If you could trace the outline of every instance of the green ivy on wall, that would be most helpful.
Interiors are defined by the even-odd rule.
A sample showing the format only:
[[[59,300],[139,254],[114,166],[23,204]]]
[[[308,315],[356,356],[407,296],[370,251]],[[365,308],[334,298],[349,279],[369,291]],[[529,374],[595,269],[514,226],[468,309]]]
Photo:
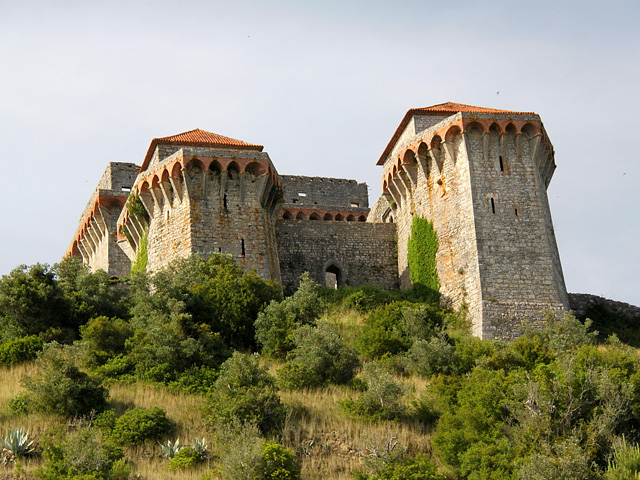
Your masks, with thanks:
[[[149,219],[148,213],[142,202],[137,194],[131,193],[127,199],[125,206],[129,213],[131,215],[137,218],[144,225],[146,225]]]
[[[136,253],[136,258],[134,262],[131,267],[131,273],[138,272],[142,273],[146,272],[148,258],[147,253],[148,236],[148,232],[146,230],[140,239],[140,243]]]
[[[436,265],[436,254],[438,247],[438,239],[432,223],[426,219],[416,215],[413,219],[411,234],[408,243],[408,262],[410,278],[415,288],[423,293],[428,300],[436,302],[439,301],[440,295],[439,291],[440,285]]]

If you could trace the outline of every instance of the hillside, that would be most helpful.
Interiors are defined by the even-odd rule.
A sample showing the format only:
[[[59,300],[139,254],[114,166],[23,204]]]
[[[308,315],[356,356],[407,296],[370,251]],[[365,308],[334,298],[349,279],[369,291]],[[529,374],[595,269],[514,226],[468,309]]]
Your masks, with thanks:
[[[214,256],[207,260],[192,256],[151,277],[141,274],[124,283],[111,280],[104,272],[90,273],[75,259],[65,259],[59,266],[20,267],[0,280],[0,436],[6,439],[0,478],[83,479],[395,479],[631,479],[640,469],[639,429],[640,395],[640,362],[629,318],[605,302],[591,302],[595,324],[609,326],[606,336],[593,331],[590,320],[581,321],[568,314],[559,319],[549,314],[545,328],[529,332],[512,343],[482,341],[469,335],[464,313],[443,310],[414,291],[385,292],[369,287],[324,290],[306,277],[292,296],[282,300],[278,286],[242,272],[225,256]],[[8,432],[29,430],[28,438],[10,445]]]

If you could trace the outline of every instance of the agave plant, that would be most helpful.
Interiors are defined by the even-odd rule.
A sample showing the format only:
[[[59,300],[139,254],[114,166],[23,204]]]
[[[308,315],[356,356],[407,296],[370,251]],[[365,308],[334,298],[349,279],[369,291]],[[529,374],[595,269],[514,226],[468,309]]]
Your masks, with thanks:
[[[0,441],[0,443],[4,448],[12,453],[14,457],[26,456],[34,453],[33,441],[29,441],[29,431],[23,431],[22,426],[16,430],[9,430],[6,437]]]
[[[196,452],[202,455],[205,455],[206,451],[207,451],[208,447],[205,437],[201,438],[203,439],[195,438],[193,440],[191,446],[195,452]]]
[[[170,459],[174,457],[174,456],[184,447],[180,445],[179,437],[175,442],[167,441],[165,445],[160,444],[163,456]]]

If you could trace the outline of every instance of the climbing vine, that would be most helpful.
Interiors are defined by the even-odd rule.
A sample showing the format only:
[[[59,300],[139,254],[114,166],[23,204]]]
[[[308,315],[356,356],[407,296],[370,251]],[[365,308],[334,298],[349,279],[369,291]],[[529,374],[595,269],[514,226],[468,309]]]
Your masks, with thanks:
[[[148,224],[149,217],[148,213],[142,202],[137,194],[131,193],[127,199],[125,206],[130,215],[135,217],[144,225]]]
[[[131,273],[136,272],[142,273],[146,272],[148,258],[147,254],[148,234],[146,230],[140,240],[138,248],[136,252],[136,258],[134,262],[131,267]]]
[[[439,290],[440,286],[436,265],[436,254],[438,247],[438,241],[436,233],[431,222],[416,215],[413,219],[411,234],[408,243],[408,262],[410,278],[413,283],[415,288],[425,295],[429,300],[438,301],[440,296]]]

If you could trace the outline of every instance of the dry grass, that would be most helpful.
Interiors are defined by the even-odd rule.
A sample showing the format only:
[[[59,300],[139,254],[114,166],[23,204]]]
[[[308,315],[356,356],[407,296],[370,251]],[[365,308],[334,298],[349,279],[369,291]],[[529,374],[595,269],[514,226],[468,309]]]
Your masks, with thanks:
[[[301,460],[303,477],[307,480],[352,480],[354,472],[363,468],[363,458],[376,449],[383,451],[391,437],[396,439],[398,449],[407,449],[413,453],[430,451],[430,432],[418,422],[373,422],[347,415],[338,405],[338,401],[360,395],[349,387],[329,386],[315,390],[281,392],[281,399],[291,410],[281,438],[276,439],[296,453]],[[171,439],[180,438],[182,444],[188,443],[195,437],[206,437],[214,455],[204,466],[186,471],[168,472],[166,459],[160,458],[160,447],[153,441],[139,447],[127,449],[125,455],[139,478],[147,479],[198,480],[215,468],[215,434],[203,422],[202,409],[206,400],[201,396],[172,392],[162,387],[141,383],[115,383],[108,386],[110,393],[109,408],[115,408],[119,415],[129,408],[147,408],[155,406],[165,409],[169,418],[175,422],[176,430]],[[34,364],[28,364],[0,369],[0,435],[4,435],[8,429],[27,428],[36,436],[42,434],[54,424],[68,425],[68,421],[58,416],[37,414],[19,415],[9,412],[7,401],[21,392],[20,378],[34,371]],[[334,324],[349,346],[354,347],[365,316],[354,310],[329,311],[323,318]],[[406,404],[418,398],[427,386],[427,382],[419,377],[397,378],[407,386]],[[37,459],[23,464],[26,472],[33,472],[43,461]],[[269,372],[275,375],[282,363],[268,362]],[[11,473],[12,466],[0,466],[0,475]],[[75,427],[67,426],[70,431]]]
[[[355,471],[363,468],[362,464],[363,458],[375,449],[382,453],[390,439],[396,438],[398,449],[407,449],[413,453],[430,451],[430,434],[424,426],[416,422],[404,422],[396,421],[374,422],[346,415],[337,402],[355,394],[349,387],[330,386],[322,389],[302,391],[283,392],[281,395],[284,402],[291,406],[292,413],[286,424],[282,440],[283,444],[298,453],[302,459],[303,478],[310,480],[331,478],[338,480],[351,479]]]

